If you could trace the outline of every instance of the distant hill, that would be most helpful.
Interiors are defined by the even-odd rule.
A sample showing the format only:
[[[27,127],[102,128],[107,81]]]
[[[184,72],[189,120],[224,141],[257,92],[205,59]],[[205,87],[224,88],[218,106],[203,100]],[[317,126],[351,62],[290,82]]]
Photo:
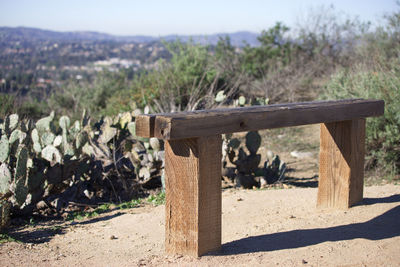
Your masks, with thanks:
[[[196,43],[216,45],[220,37],[230,36],[231,44],[235,46],[242,46],[246,43],[252,46],[257,46],[259,43],[257,39],[258,34],[252,32],[244,31],[232,33],[222,33],[207,35],[195,35],[191,36],[187,35],[170,35],[158,37],[141,35],[127,36],[120,36],[96,32],[88,31],[62,32],[24,27],[0,27],[0,41],[41,41],[45,40],[52,41],[107,41],[130,42],[145,43],[163,40],[168,41],[173,41],[178,39],[184,42],[186,42],[191,39]]]

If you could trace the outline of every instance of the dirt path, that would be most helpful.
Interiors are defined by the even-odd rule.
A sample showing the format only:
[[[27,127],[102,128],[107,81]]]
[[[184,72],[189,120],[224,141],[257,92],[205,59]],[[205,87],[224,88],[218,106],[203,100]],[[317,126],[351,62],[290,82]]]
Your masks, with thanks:
[[[218,253],[197,258],[177,256],[166,256],[163,252],[164,228],[164,206],[153,207],[149,206],[123,211],[114,211],[93,219],[74,223],[45,223],[32,227],[26,227],[15,231],[14,236],[25,241],[25,243],[10,242],[0,246],[0,266],[157,266],[161,265],[208,266],[253,266],[258,265],[273,266],[400,266],[400,186],[396,185],[365,187],[365,199],[363,204],[346,211],[316,211],[315,204],[317,190],[313,188],[297,189],[247,191],[243,190],[227,191],[223,192],[223,212],[222,249]]]

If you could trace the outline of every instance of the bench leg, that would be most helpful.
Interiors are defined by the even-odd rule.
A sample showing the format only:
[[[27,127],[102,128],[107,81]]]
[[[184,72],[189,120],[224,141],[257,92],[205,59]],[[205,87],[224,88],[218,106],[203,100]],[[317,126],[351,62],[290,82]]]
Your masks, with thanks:
[[[354,120],[328,123],[321,124],[320,143],[319,181],[317,208],[327,208],[346,209],[362,200],[363,196],[364,165],[365,143],[365,119]]]
[[[221,135],[214,136],[167,141],[165,146],[166,198],[165,248],[167,253],[199,256],[208,252],[218,250],[221,245],[221,158],[222,142]]]

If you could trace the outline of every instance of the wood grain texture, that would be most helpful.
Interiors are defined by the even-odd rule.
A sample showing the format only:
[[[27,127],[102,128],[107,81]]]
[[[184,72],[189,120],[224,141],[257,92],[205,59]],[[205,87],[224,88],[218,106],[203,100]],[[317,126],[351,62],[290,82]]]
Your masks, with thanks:
[[[159,138],[168,140],[189,138],[244,131],[251,131],[264,129],[284,127],[318,123],[325,123],[337,121],[351,120],[373,116],[379,116],[383,114],[384,104],[383,100],[368,100],[356,99],[354,100],[326,101],[296,103],[275,105],[209,110],[164,114],[158,114],[155,119],[154,130],[154,135]]]
[[[319,182],[317,204],[317,208],[327,208],[346,209],[362,200],[363,196],[364,166],[365,142],[365,119],[352,120],[321,124],[319,174]]]
[[[222,140],[220,135],[207,137],[167,141],[165,146],[166,160],[165,164],[166,180],[166,229],[165,244],[166,252],[172,254],[180,254],[196,256],[202,255],[210,251],[214,251],[220,248],[221,244],[221,160]]]
[[[142,114],[144,115],[139,115],[135,117],[136,129],[136,135],[142,137],[147,138],[154,137],[154,127],[155,119],[157,114]]]

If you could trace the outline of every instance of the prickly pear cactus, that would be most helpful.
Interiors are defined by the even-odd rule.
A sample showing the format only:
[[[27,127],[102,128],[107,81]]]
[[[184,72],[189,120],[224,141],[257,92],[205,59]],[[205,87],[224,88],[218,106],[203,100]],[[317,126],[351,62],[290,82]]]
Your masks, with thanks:
[[[254,131],[250,132],[249,131],[246,135],[246,146],[250,153],[251,154],[256,154],[261,144],[261,137],[258,132]]]
[[[223,102],[226,98],[226,95],[224,94],[224,90],[222,90],[218,92],[214,100],[215,102],[219,103]]]
[[[85,132],[79,132],[76,137],[75,141],[75,145],[76,149],[80,149],[89,141],[88,134]]]
[[[79,121],[75,121],[73,125],[70,128],[68,132],[71,137],[71,139],[75,139],[77,135],[81,132],[81,126]]]
[[[58,149],[52,145],[47,145],[41,152],[41,156],[52,164],[61,163],[62,161],[62,156]]]
[[[127,126],[129,132],[132,136],[136,136],[136,129],[135,122],[129,122]]]
[[[266,183],[270,184],[283,181],[286,168],[286,164],[280,160],[278,156],[275,156],[271,163],[267,160],[264,164],[264,167],[259,166],[261,162],[261,155],[257,153],[261,144],[261,137],[258,132],[247,132],[245,139],[245,145],[249,153],[249,155],[241,145],[241,141],[225,134],[224,142],[227,144],[222,147],[226,150],[224,154],[223,165],[225,167],[224,171],[227,175],[225,176],[235,181],[236,185],[246,188],[251,188],[254,186],[264,186]],[[229,161],[236,166],[233,174],[229,171],[230,167],[226,167],[226,163],[225,158],[228,157]],[[261,180],[264,181],[264,185],[262,185]]]
[[[40,143],[40,137],[37,129],[35,127],[31,132],[31,139],[33,143],[33,149],[36,153],[40,153],[42,149],[42,147]]]
[[[41,133],[48,131],[51,131],[51,124],[55,115],[53,110],[50,115],[47,117],[41,119],[37,121],[35,125],[36,125],[36,128],[40,134]]]
[[[17,159],[15,171],[14,178],[10,186],[10,189],[13,193],[13,198],[18,206],[22,206],[24,203],[26,199],[26,197],[28,193],[28,188],[26,184],[27,172],[28,154],[28,150],[22,145],[20,145],[17,152],[16,157]]]
[[[70,120],[68,116],[62,116],[61,118],[60,116],[59,123],[59,124],[61,128],[63,131],[67,131],[67,130],[70,126]]]
[[[117,129],[113,127],[110,127],[109,124],[103,124],[102,128],[102,132],[99,138],[99,142],[106,144],[107,143],[115,137],[117,133]]]
[[[10,133],[18,126],[18,122],[19,118],[17,114],[10,114],[6,119],[6,121],[5,126],[6,124],[5,130],[9,133]]]
[[[11,187],[14,194],[15,201],[17,205],[21,207],[25,202],[26,198],[28,194],[28,188],[26,184],[26,180],[21,178],[21,179],[14,181]],[[14,187],[13,185],[14,183]]]
[[[132,121],[132,114],[131,116],[130,112],[126,112],[122,114],[119,120],[119,122],[121,129],[124,129],[127,124]]]
[[[55,135],[51,132],[44,132],[41,136],[41,142],[42,146],[46,147],[45,146],[53,144],[55,137]]]
[[[10,144],[12,144],[16,141],[17,141],[18,139],[19,143],[23,143],[23,142],[25,139],[27,135],[25,135],[27,134],[18,129],[15,129],[11,134],[9,140]]]
[[[7,164],[6,163],[2,163],[0,166],[0,194],[4,194],[8,192],[12,180],[12,176],[9,168]]]
[[[238,105],[243,107],[246,103],[246,98],[244,96],[240,96],[238,99]]]
[[[28,150],[22,145],[20,145],[17,152],[16,158],[17,158],[15,171],[14,180],[14,181],[23,179],[23,182],[25,182],[27,173],[28,154]]]
[[[53,146],[56,147],[60,146],[62,143],[63,139],[61,135],[57,135],[59,136],[56,136],[53,142]]]
[[[9,141],[6,135],[4,133],[1,137],[0,142],[0,162],[4,162],[8,159],[10,150],[10,146]]]

